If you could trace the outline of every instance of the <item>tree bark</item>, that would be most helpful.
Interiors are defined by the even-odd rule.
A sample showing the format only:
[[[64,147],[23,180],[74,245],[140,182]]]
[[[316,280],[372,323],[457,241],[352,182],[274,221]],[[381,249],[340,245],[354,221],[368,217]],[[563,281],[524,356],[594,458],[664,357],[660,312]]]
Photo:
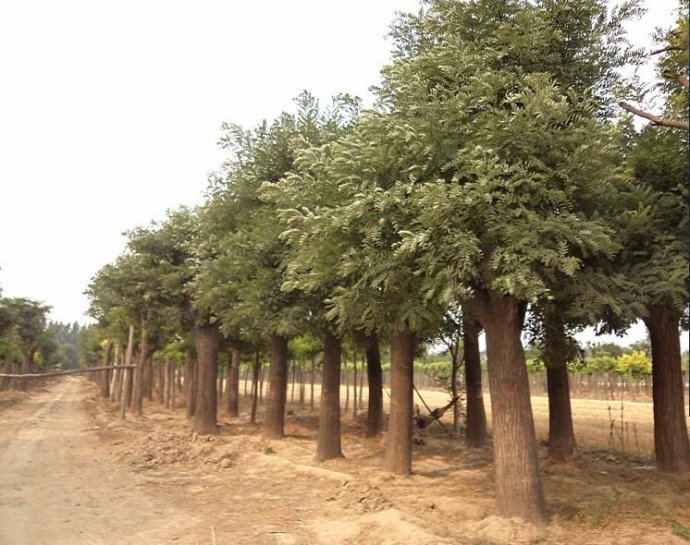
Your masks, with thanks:
[[[252,388],[252,405],[251,409],[250,422],[254,424],[256,423],[257,407],[258,403],[259,391],[259,379],[261,367],[261,359],[260,352],[256,351],[255,355],[255,359],[253,367]]]
[[[412,448],[413,386],[413,367],[415,343],[415,334],[407,329],[394,331],[391,337],[391,385],[390,416],[384,460],[384,470],[401,475],[407,475],[411,474]]]
[[[110,397],[111,401],[115,402],[119,402],[121,393],[122,385],[123,371],[122,369],[114,370],[110,390]],[[120,364],[120,344],[116,343],[115,345],[113,362],[116,366]]]
[[[99,386],[101,398],[106,399],[110,396],[110,371],[103,371],[99,373]],[[110,362],[110,357],[112,349],[113,344],[111,339],[107,339],[103,355],[102,366],[108,366]]]
[[[678,317],[664,305],[651,305],[648,309],[648,315],[644,320],[650,334],[652,353],[652,387],[654,422],[655,454],[658,470],[671,473],[684,473],[690,471],[690,445],[685,417],[683,384]]]
[[[131,384],[132,370],[127,367],[124,371],[122,381],[122,392],[120,396],[120,412],[121,418],[125,418],[127,408],[129,407],[131,392]],[[130,366],[132,363],[134,335],[134,326],[130,325],[128,336],[128,342],[125,357],[125,365]]]
[[[12,357],[8,352],[5,356],[4,363],[3,374],[12,374]],[[4,391],[10,388],[11,379],[8,377],[3,377],[0,381],[0,391]]]
[[[549,408],[549,431],[548,448],[549,458],[555,461],[563,461],[573,456],[576,452],[576,443],[571,409],[569,380],[567,368],[567,351],[565,333],[565,328],[563,322],[555,312],[549,312],[545,315],[544,362],[546,367]]]
[[[145,387],[144,383],[145,377],[145,367],[148,354],[148,334],[146,325],[142,324],[141,330],[139,359],[134,375],[133,398],[133,411],[136,416],[141,416],[143,413],[143,400]]]
[[[310,385],[310,410],[313,412],[315,408],[314,403],[314,391],[315,381],[316,359],[316,354],[312,354],[311,357]]]
[[[153,402],[153,359],[150,353],[148,353],[146,358],[144,362],[144,366],[143,393],[148,400]],[[152,351],[149,349],[147,349],[147,353]]]
[[[197,354],[197,385],[196,408],[192,423],[192,429],[197,433],[205,435],[214,435],[218,433],[217,418],[217,383],[218,357],[221,341],[221,336],[218,326],[214,324],[195,325],[191,328]]]
[[[465,360],[465,383],[467,399],[466,404],[467,411],[465,440],[468,447],[473,448],[482,448],[487,442],[487,423],[483,397],[481,359],[479,344],[479,324],[465,313],[463,320],[463,348]]]
[[[625,110],[637,116],[647,119],[654,125],[664,126],[672,128],[677,128],[685,130],[690,130],[690,124],[686,121],[682,120],[662,118],[649,112],[636,108],[625,102],[619,102],[619,106]]]
[[[357,353],[355,348],[353,351],[353,414],[356,418],[358,409],[357,400],[357,380],[358,376],[357,369]]]
[[[269,438],[281,438],[284,434],[284,421],[287,393],[288,371],[288,341],[286,337],[276,335],[271,336],[271,361],[269,373],[269,384],[268,401],[266,411],[266,417],[264,429],[264,435]]]
[[[186,354],[185,371],[185,383],[186,405],[186,414],[187,418],[193,418],[196,411],[197,391],[197,360],[190,354]]]
[[[368,406],[366,432],[367,437],[374,437],[381,433],[383,426],[383,394],[382,387],[383,383],[381,361],[378,338],[374,333],[366,339],[366,353],[368,388]]]
[[[342,344],[340,339],[330,333],[325,335],[324,348],[324,356],[322,376],[321,395],[316,457],[316,461],[322,461],[342,457],[340,425],[340,408],[339,404],[340,390],[340,376],[342,353]]]
[[[548,521],[538,465],[537,448],[530,398],[529,383],[524,352],[521,341],[522,317],[517,299],[489,290],[485,290],[477,293],[472,301],[473,313],[483,325],[486,337],[489,372],[489,385],[492,403],[492,421],[494,433],[494,459],[497,514],[505,518],[520,517],[531,522],[540,524]]]
[[[239,369],[240,359],[238,350],[232,350],[229,365],[227,391],[227,415],[231,417],[237,417],[239,414]]]
[[[33,352],[30,350],[20,346],[21,360],[21,374],[24,375],[32,374],[33,370]],[[17,382],[17,389],[23,391],[27,390],[28,386],[28,379],[19,379]]]

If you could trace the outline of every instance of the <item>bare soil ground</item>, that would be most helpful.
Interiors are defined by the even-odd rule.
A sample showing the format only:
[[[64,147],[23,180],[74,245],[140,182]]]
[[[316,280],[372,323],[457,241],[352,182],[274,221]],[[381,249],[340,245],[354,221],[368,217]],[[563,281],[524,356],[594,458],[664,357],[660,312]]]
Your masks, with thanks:
[[[345,417],[343,447],[346,458],[318,464],[313,461],[317,420],[308,410],[292,406],[286,422],[287,437],[277,441],[263,440],[260,429],[245,420],[221,417],[222,435],[202,438],[189,432],[182,410],[168,411],[153,403],[145,405],[145,417],[121,422],[115,408],[97,398],[96,389],[86,379],[71,377],[27,393],[0,394],[0,545],[163,544],[266,544],[361,545],[436,544],[643,544],[687,544],[690,539],[690,477],[673,477],[656,472],[645,458],[584,447],[577,461],[555,465],[542,460],[542,474],[552,522],[546,529],[492,516],[493,500],[491,450],[465,450],[461,442],[430,430],[423,445],[414,445],[414,475],[408,479],[381,473],[383,440],[363,438],[363,418]],[[608,436],[608,410],[585,426],[603,426]]]

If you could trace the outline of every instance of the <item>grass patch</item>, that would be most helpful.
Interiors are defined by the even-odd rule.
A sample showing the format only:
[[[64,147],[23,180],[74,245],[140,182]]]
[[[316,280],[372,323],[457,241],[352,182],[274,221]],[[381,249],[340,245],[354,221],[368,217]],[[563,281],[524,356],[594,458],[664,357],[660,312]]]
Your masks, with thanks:
[[[671,525],[671,531],[674,535],[683,539],[690,542],[690,526],[686,526],[678,523],[674,521]]]

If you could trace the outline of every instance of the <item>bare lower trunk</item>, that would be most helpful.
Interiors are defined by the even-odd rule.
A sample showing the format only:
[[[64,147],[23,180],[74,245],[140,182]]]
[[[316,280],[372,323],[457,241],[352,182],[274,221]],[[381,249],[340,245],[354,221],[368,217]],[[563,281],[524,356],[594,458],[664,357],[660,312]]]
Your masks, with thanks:
[[[232,350],[231,354],[228,374],[227,399],[227,415],[231,417],[237,417],[239,414],[239,369],[240,359],[238,350]]]
[[[144,370],[143,391],[144,395],[149,401],[153,401],[153,360],[150,354],[148,354],[144,362]]]
[[[662,471],[673,473],[684,473],[690,471],[690,447],[685,417],[683,385],[678,318],[668,309],[660,304],[648,307],[648,316],[645,320],[650,336],[652,351],[652,386],[654,421],[655,454],[658,468]]]
[[[101,398],[106,399],[110,396],[110,371],[101,371],[99,374],[99,386]],[[102,366],[106,366],[110,365],[110,357],[113,345],[112,340],[108,339],[105,346],[103,355]]]
[[[411,471],[412,449],[413,386],[413,366],[415,343],[415,334],[409,330],[393,331],[391,338],[391,386],[390,415],[384,460],[384,470],[401,475],[409,475]]]
[[[21,374],[23,375],[32,374],[33,370],[33,354],[30,350],[26,350],[22,348],[21,351],[22,360],[21,363]],[[17,390],[26,390],[28,387],[28,379],[18,379],[17,382]]]
[[[169,409],[171,408],[171,398],[173,382],[172,369],[172,362],[166,359],[163,368],[164,375],[163,378],[163,384],[162,388],[163,392],[163,402],[165,407]]]
[[[369,394],[368,399],[367,426],[366,436],[371,437],[378,435],[383,430],[383,396],[382,385],[383,383],[381,361],[378,339],[375,334],[367,338],[366,345],[366,357]]]
[[[567,367],[567,350],[564,323],[555,312],[548,312],[545,319],[544,360],[547,372],[547,383],[549,406],[549,435],[548,444],[549,458],[556,461],[562,461],[574,456],[576,449],[576,444],[572,417],[569,382]]]
[[[139,360],[137,366],[134,371],[133,402],[133,411],[135,415],[140,416],[143,414],[143,401],[145,386],[144,382],[145,378],[145,367],[148,354],[148,341],[147,328],[145,324],[142,324],[141,330],[140,349]]]
[[[185,383],[186,405],[186,414],[187,418],[193,418],[196,411],[197,391],[197,363],[191,354],[187,354],[185,365]]]
[[[317,462],[342,457],[341,443],[339,398],[340,392],[340,374],[342,350],[341,340],[333,335],[327,333],[324,344],[324,353],[319,420],[316,457]]]
[[[110,397],[111,401],[115,402],[119,402],[122,388],[123,373],[123,369],[116,369],[113,373],[110,391]],[[118,342],[115,346],[114,357],[114,361],[115,365],[120,365],[120,345]]]
[[[271,338],[271,362],[269,374],[269,388],[268,399],[264,429],[264,436],[271,438],[279,438],[283,437],[284,431],[284,421],[287,392],[288,366],[288,342],[287,338],[274,334]]]
[[[214,324],[206,324],[202,325],[196,325],[191,329],[197,353],[197,371],[198,383],[196,401],[196,408],[192,423],[192,429],[199,434],[213,435],[218,433],[217,418],[217,387],[216,383],[217,377],[218,356],[221,340],[221,336],[218,326]]]
[[[10,354],[6,354],[4,359],[3,372],[5,374],[12,374],[12,358]],[[11,380],[9,377],[3,377],[0,381],[0,391],[4,391],[10,388],[10,384]]]
[[[356,418],[358,406],[357,403],[357,376],[358,378],[357,369],[357,354],[355,349],[353,352],[353,414]]]
[[[314,404],[314,389],[315,383],[316,361],[316,355],[312,354],[311,358],[310,387],[310,408],[313,413],[315,407]]]
[[[122,384],[122,392],[120,396],[120,410],[121,418],[125,419],[126,411],[129,405],[131,394],[132,372],[133,371],[129,368],[124,369]],[[134,327],[132,324],[129,329],[128,340],[125,357],[125,365],[132,365],[133,353]]]
[[[480,327],[478,323],[466,314],[463,320],[463,347],[465,358],[465,383],[467,399],[466,438],[466,445],[471,448],[479,448],[485,446],[487,439],[487,423],[483,397],[481,359],[478,336]]]
[[[256,418],[258,401],[259,393],[259,379],[261,367],[261,358],[260,353],[258,350],[255,354],[255,359],[253,367],[252,394],[252,405],[251,409],[250,422],[254,424],[256,423]]]
[[[159,404],[166,406],[166,397],[167,379],[169,370],[169,366],[167,361],[159,361],[155,367],[157,380],[157,386],[158,400]]]
[[[514,298],[488,290],[477,294],[473,300],[473,314],[479,318],[485,329],[489,370],[489,382],[492,404],[492,419],[494,434],[494,459],[497,513],[504,518],[519,517],[534,523],[543,523],[547,521],[547,516],[538,465],[537,447],[530,398],[529,384],[523,347],[521,343],[522,317],[518,303]]]

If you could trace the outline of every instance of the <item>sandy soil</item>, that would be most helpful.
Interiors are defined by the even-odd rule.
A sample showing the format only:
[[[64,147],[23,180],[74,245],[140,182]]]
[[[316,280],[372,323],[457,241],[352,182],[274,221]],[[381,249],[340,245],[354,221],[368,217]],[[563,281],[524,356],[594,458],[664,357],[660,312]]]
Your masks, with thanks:
[[[414,476],[405,479],[380,472],[384,441],[362,437],[363,419],[344,418],[343,459],[318,464],[314,462],[316,419],[309,411],[291,406],[284,440],[268,441],[245,419],[221,418],[222,434],[216,437],[199,437],[189,432],[181,410],[168,411],[153,403],[145,405],[145,417],[120,421],[116,408],[97,399],[95,388],[83,378],[68,378],[29,393],[0,395],[0,545],[133,544],[312,544],[317,545],[490,544],[688,544],[682,535],[690,536],[690,478],[668,477],[650,468],[648,460],[586,449],[576,461],[561,465],[541,464],[552,524],[545,529],[492,516],[493,490],[490,449],[469,451],[457,441],[429,429],[424,445],[415,445]]]

